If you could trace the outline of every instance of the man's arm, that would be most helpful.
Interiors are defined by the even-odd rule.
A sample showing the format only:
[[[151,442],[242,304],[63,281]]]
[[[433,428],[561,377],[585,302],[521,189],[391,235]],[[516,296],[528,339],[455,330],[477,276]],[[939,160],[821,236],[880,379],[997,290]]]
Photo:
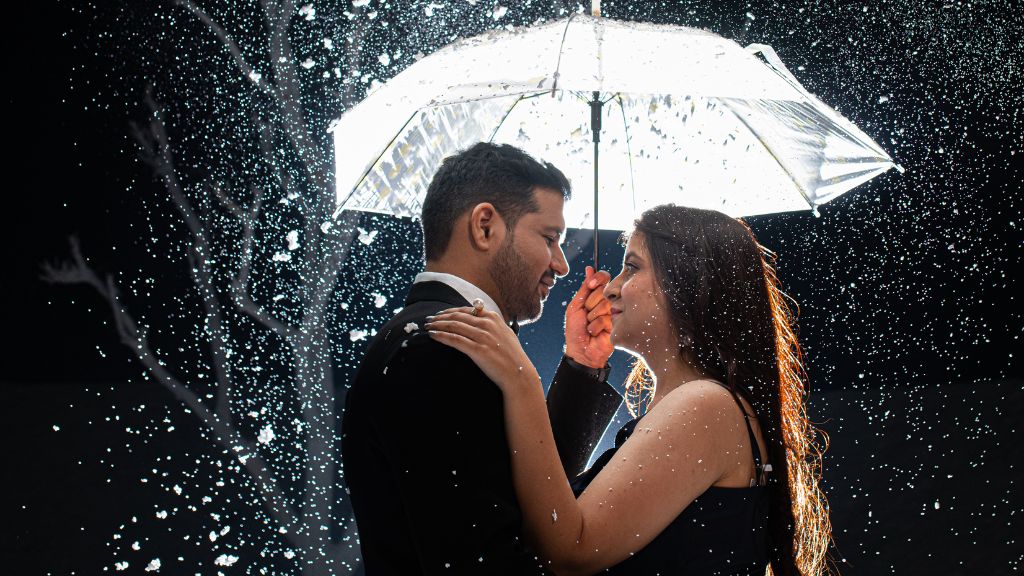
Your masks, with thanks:
[[[559,456],[568,479],[574,478],[583,471],[590,457],[620,405],[622,398],[607,381],[608,369],[595,370],[577,363],[567,356],[563,356],[550,386],[547,397],[547,408]]]
[[[472,574],[525,575],[544,574],[539,561],[521,539],[521,512],[514,492],[500,391],[462,352],[418,335],[389,362],[386,381],[388,406],[378,412],[377,433],[399,483],[399,494],[406,517],[392,519],[407,524],[422,574]]]
[[[585,280],[567,306],[565,316],[565,353],[547,394],[547,407],[557,450],[567,478],[572,479],[581,473],[623,398],[607,382],[609,369],[607,360],[615,350],[611,342],[610,302],[604,297],[604,288],[611,278],[610,273],[587,266]]]

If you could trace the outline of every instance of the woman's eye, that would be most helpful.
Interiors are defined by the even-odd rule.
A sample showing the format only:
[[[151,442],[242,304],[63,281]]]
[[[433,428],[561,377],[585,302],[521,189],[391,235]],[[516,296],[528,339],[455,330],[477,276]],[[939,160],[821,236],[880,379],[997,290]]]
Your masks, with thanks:
[[[637,267],[630,263],[625,263],[623,267],[631,272],[636,269],[637,269]]]

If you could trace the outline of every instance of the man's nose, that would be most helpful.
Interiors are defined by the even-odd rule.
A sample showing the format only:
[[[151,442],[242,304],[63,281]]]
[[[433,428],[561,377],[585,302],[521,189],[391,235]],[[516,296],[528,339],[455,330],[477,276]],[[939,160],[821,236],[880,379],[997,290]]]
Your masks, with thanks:
[[[552,261],[552,269],[557,277],[561,278],[569,274],[569,267],[561,246],[560,245]]]

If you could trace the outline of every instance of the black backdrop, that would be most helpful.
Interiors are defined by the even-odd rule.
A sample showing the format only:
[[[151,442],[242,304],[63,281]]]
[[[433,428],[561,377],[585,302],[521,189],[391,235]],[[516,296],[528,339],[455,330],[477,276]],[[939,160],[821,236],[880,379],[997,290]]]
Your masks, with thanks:
[[[1022,410],[1019,283],[1021,264],[1021,80],[1020,7],[1009,3],[927,5],[909,2],[807,5],[768,3],[643,3],[604,2],[607,15],[706,27],[742,43],[771,43],[803,83],[871,134],[909,170],[901,176],[892,172],[822,208],[822,217],[789,214],[750,220],[763,243],[779,252],[779,276],[801,307],[802,337],[815,390],[810,412],[833,439],[824,469],[842,573],[1006,573],[1020,571],[1024,548],[1018,540],[1022,498],[1014,492],[1023,460],[1015,437]],[[49,286],[39,280],[41,263],[67,257],[67,236],[77,234],[96,268],[132,278],[152,278],[144,301],[160,302],[189,287],[181,258],[154,259],[152,246],[176,234],[160,188],[136,156],[127,123],[145,116],[139,102],[149,74],[167,60],[145,58],[132,44],[163,25],[153,21],[169,4],[112,2],[92,4],[56,3],[11,6],[5,29],[7,198],[2,289],[8,323],[1,356],[9,466],[5,466],[5,564],[19,574],[97,574],[124,556],[124,539],[140,539],[148,558],[201,555],[209,545],[201,539],[184,540],[156,523],[133,530],[131,525],[174,503],[152,463],[192,459],[217,452],[196,424],[178,417],[175,429],[154,438],[145,425],[182,409],[164,389],[141,377],[142,370],[116,338],[105,303],[85,288]],[[583,258],[551,297],[545,320],[524,329],[523,338],[543,374],[549,375],[557,355],[558,306],[582,275]],[[353,266],[368,265],[417,243],[415,222],[384,225],[368,215],[363,224],[390,231],[395,238],[353,255]],[[204,529],[201,519],[178,517],[175,534]],[[602,238],[608,264],[622,257],[610,234]],[[339,363],[339,378],[350,374],[357,349]],[[222,507],[230,511],[248,497],[241,487]],[[614,380],[625,374],[626,358],[616,353]],[[589,253],[584,234],[570,240],[583,255]],[[343,281],[342,292],[354,299],[359,290]],[[251,542],[239,545],[241,556],[259,549]],[[143,571],[141,554],[128,571]],[[415,261],[399,271],[415,273]]]

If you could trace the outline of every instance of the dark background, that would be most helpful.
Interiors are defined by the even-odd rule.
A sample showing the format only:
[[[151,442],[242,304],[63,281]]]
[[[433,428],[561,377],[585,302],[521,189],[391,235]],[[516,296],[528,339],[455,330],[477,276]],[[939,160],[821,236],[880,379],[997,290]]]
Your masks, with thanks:
[[[761,242],[779,253],[779,278],[801,307],[801,333],[812,383],[810,414],[833,441],[824,464],[841,573],[1017,573],[1022,568],[1020,470],[1023,463],[1017,429],[1022,415],[1020,270],[1021,261],[1022,60],[1020,6],[1012,3],[916,3],[644,3],[604,2],[606,16],[703,27],[738,41],[770,43],[805,86],[860,126],[908,169],[903,175],[893,171],[823,207],[820,218],[801,213],[750,219]],[[5,566],[15,574],[94,574],[130,557],[129,573],[140,573],[150,557],[163,557],[165,574],[198,565],[208,572],[217,547],[204,538],[210,519],[182,514],[160,524],[153,514],[179,506],[169,486],[212,483],[220,472],[194,478],[176,465],[219,453],[166,390],[149,380],[116,335],[106,303],[85,287],[51,286],[40,281],[41,263],[67,258],[69,235],[77,235],[93,266],[136,288],[126,302],[157,317],[174,296],[191,290],[180,250],[168,249],[182,233],[162,189],[136,155],[128,123],[146,118],[140,98],[152,81],[180,89],[184,121],[203,122],[218,76],[231,77],[230,66],[200,58],[218,51],[175,30],[173,6],[156,2],[12,4],[5,26],[7,205],[0,292],[6,302],[7,332],[0,354],[9,463],[5,468]],[[382,231],[377,243],[354,250],[337,296],[355,307],[337,319],[343,337],[364,312],[380,323],[421,265],[415,257],[395,265],[395,253],[419,254],[416,223],[367,215],[362,225]],[[586,233],[570,234],[567,250],[580,255],[552,293],[543,320],[521,332],[528,352],[548,379],[560,353],[560,305],[579,283],[590,249]],[[229,476],[214,505],[255,534],[251,488]],[[426,53],[452,38],[477,33],[487,20],[456,19],[414,38]],[[379,16],[393,25],[371,39],[373,43],[423,23],[392,16],[400,10],[422,15],[422,5],[393,4]],[[224,570],[257,573],[259,542],[247,541],[234,548],[248,563]],[[361,345],[341,338],[338,376],[350,376]],[[622,258],[613,233],[602,235],[605,269]],[[387,294],[390,306],[375,311],[364,299],[374,289]],[[628,357],[616,352],[612,379],[617,385],[628,371]],[[548,6],[521,8],[523,23],[553,14]],[[412,61],[410,49],[401,61],[375,72],[382,81]],[[199,79],[191,83],[169,78],[191,68]],[[254,8],[241,3],[236,16],[241,23]],[[143,550],[133,559],[127,541],[139,541]],[[374,276],[385,262],[390,274]]]

